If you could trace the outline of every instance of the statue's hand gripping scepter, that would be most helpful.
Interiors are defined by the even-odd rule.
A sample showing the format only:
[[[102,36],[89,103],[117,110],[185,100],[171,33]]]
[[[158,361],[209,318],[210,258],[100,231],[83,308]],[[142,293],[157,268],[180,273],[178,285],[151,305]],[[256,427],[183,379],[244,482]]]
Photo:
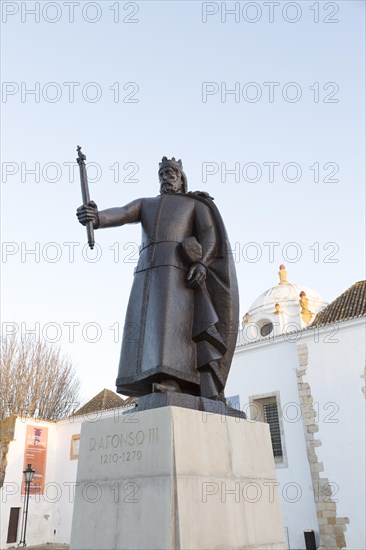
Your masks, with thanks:
[[[93,221],[87,218],[87,214],[85,211],[85,207],[89,207],[92,206],[96,211],[95,215],[97,216],[97,211],[95,203],[91,202],[89,192],[87,175],[85,161],[87,156],[81,152],[81,147],[77,146],[78,157],[76,159],[79,166],[81,187],[82,194],[83,206],[78,209],[77,214],[80,222],[87,227],[87,233],[88,243],[91,249],[93,249],[95,243],[94,238],[94,232]],[[84,220],[86,216],[87,220]]]

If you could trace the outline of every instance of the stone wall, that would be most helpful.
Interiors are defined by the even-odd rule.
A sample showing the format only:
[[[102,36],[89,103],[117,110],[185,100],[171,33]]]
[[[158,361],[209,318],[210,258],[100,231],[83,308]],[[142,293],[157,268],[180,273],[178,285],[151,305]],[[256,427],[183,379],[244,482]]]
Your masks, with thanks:
[[[332,488],[328,478],[321,476],[320,473],[324,471],[324,466],[322,462],[319,462],[315,448],[321,446],[321,440],[314,437],[314,434],[320,430],[316,422],[316,413],[312,406],[314,402],[309,384],[302,379],[306,375],[308,364],[308,349],[307,344],[298,344],[299,367],[297,370],[297,380],[306,444],[307,453],[311,475],[314,498],[319,526],[320,542],[319,550],[336,550],[346,547],[345,533],[346,529],[346,525],[350,520],[346,517],[337,517],[337,506],[336,501],[332,499]]]

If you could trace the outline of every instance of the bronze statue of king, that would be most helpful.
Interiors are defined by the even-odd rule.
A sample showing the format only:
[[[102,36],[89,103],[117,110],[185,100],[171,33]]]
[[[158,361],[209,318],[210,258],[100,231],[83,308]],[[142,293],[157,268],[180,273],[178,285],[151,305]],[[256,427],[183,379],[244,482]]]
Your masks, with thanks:
[[[229,242],[221,216],[212,198],[206,192],[188,192],[187,181],[181,160],[163,158],[159,166],[160,195],[154,197],[137,199],[124,206],[99,211],[95,203],[91,201],[76,211],[81,224],[93,223],[94,230],[140,222],[142,230],[141,247],[126,315],[118,376],[116,382],[118,392],[130,396],[141,396],[152,393],[157,386],[160,391],[176,391],[212,399],[223,399],[224,389],[237,339],[239,308],[238,289],[234,263]]]

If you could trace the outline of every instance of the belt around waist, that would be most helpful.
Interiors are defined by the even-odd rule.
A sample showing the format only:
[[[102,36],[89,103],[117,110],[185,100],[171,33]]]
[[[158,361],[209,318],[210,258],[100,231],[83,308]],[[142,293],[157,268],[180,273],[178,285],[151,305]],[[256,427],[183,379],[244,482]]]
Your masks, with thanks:
[[[163,266],[172,266],[186,271],[188,267],[182,256],[181,242],[176,241],[161,241],[154,243],[150,242],[149,244],[155,247],[147,246],[141,250],[139,260],[136,268],[134,272],[136,273],[148,269]]]
[[[156,240],[143,241],[140,246],[139,249],[140,253],[146,248],[150,246],[151,245],[158,245],[166,243],[172,243],[180,245],[181,243],[184,238],[182,238],[182,240],[167,240],[169,239],[163,240]]]

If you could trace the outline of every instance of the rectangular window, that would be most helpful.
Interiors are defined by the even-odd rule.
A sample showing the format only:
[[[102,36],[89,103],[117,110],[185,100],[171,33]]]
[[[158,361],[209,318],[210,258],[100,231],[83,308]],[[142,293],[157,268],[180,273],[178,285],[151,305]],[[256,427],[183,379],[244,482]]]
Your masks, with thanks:
[[[284,434],[282,422],[281,411],[279,396],[279,392],[275,392],[271,394],[265,394],[261,396],[250,396],[250,419],[254,421],[259,421],[268,423],[269,425],[273,454],[275,460],[276,466],[283,467],[287,467],[287,460],[284,443]]]
[[[74,434],[76,435],[72,435],[70,449],[70,460],[77,460],[79,456],[80,436],[80,434]]]
[[[271,438],[274,457],[278,457],[283,458],[282,449],[280,428],[278,410],[276,401],[275,403],[266,403],[263,405],[264,411],[264,421],[268,423],[270,427],[270,434]]]

